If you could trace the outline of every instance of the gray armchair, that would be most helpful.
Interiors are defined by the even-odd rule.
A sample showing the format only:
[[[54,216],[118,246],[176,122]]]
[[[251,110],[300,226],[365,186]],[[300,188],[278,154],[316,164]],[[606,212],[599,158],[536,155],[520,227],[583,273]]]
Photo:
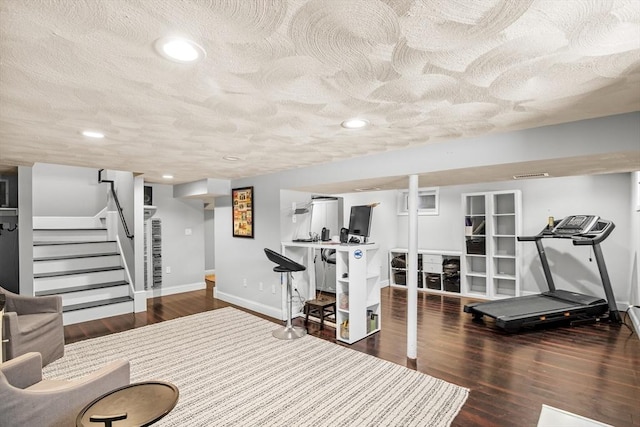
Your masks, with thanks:
[[[120,387],[130,384],[130,365],[128,361],[122,360],[113,361],[100,369],[84,377],[70,381],[60,380],[42,380],[42,361],[39,353],[29,353],[0,364],[0,416],[3,426],[10,427],[27,426],[50,427],[75,426],[77,416],[84,407],[98,397]]]
[[[3,339],[8,340],[5,344],[5,359],[9,360],[29,352],[39,352],[42,356],[43,366],[63,356],[64,352],[64,331],[62,313],[62,300],[60,296],[50,296],[34,297],[15,294],[0,287],[0,293],[6,297],[3,319],[4,330]]]

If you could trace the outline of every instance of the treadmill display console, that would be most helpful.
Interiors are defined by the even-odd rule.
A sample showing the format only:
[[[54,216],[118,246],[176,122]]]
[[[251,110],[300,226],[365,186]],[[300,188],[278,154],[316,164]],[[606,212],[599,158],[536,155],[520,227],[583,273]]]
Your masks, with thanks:
[[[590,231],[594,225],[598,222],[599,217],[592,215],[572,215],[574,216],[569,216],[560,221],[560,223],[551,231],[555,234],[568,235],[584,234]]]

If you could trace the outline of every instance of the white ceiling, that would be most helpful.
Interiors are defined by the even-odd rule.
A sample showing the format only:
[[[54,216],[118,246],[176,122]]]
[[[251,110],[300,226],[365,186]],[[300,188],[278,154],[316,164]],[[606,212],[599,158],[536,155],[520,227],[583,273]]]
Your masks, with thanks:
[[[0,0],[0,164],[6,167],[41,162],[141,172],[147,182],[163,182],[161,175],[171,173],[178,184],[207,178],[236,179],[415,146],[640,110],[640,2],[636,0],[464,0],[311,0],[82,0]],[[186,35],[206,49],[207,58],[192,65],[164,60],[154,49],[156,39],[170,35]],[[603,159],[586,158],[562,167],[563,174],[590,172],[598,162],[598,172],[633,168],[621,158]],[[446,175],[488,181],[497,173],[511,173],[489,168]],[[349,117],[365,117],[372,125],[359,131],[342,129],[340,123]],[[79,133],[87,128],[107,133],[103,140],[90,140]],[[396,176],[360,183],[392,187]],[[222,159],[226,154],[242,158],[234,163]],[[444,177],[442,185],[458,183]]]

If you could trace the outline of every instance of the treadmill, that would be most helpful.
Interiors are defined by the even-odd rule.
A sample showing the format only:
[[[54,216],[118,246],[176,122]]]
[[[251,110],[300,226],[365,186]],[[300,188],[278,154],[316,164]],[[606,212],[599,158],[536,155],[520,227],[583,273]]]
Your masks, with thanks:
[[[522,328],[564,321],[573,324],[584,322],[594,322],[604,319],[617,323],[622,322],[618,310],[600,245],[610,234],[615,227],[613,222],[591,215],[571,215],[559,221],[554,221],[553,226],[548,226],[535,236],[518,236],[518,241],[535,242],[549,290],[539,294],[464,305],[464,312],[471,313],[475,321],[485,316],[493,317],[497,326],[509,332],[514,332]],[[546,238],[570,239],[575,246],[592,246],[605,293],[606,299],[564,290],[556,289],[542,242]]]

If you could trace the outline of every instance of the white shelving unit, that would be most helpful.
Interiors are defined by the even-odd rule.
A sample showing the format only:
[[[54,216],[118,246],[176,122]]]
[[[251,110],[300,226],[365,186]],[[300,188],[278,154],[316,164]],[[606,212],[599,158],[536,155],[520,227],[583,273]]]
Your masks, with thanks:
[[[418,274],[418,289],[438,293],[447,293],[460,294],[460,261],[461,253],[456,251],[432,250],[419,249],[417,266]],[[391,286],[402,287],[406,287],[406,282],[407,266],[402,263],[406,262],[408,250],[405,248],[394,248],[389,251],[389,282]]]
[[[517,190],[512,191],[504,191],[462,194],[465,230],[463,249],[462,276],[462,292],[467,295],[493,299],[520,296],[519,278],[520,274],[520,266],[519,247],[517,243],[517,235],[521,234],[521,193]]]
[[[337,340],[351,344],[379,331],[381,327],[380,272],[380,261],[379,248],[374,245],[359,245],[355,246],[336,246],[336,255],[336,336]]]

